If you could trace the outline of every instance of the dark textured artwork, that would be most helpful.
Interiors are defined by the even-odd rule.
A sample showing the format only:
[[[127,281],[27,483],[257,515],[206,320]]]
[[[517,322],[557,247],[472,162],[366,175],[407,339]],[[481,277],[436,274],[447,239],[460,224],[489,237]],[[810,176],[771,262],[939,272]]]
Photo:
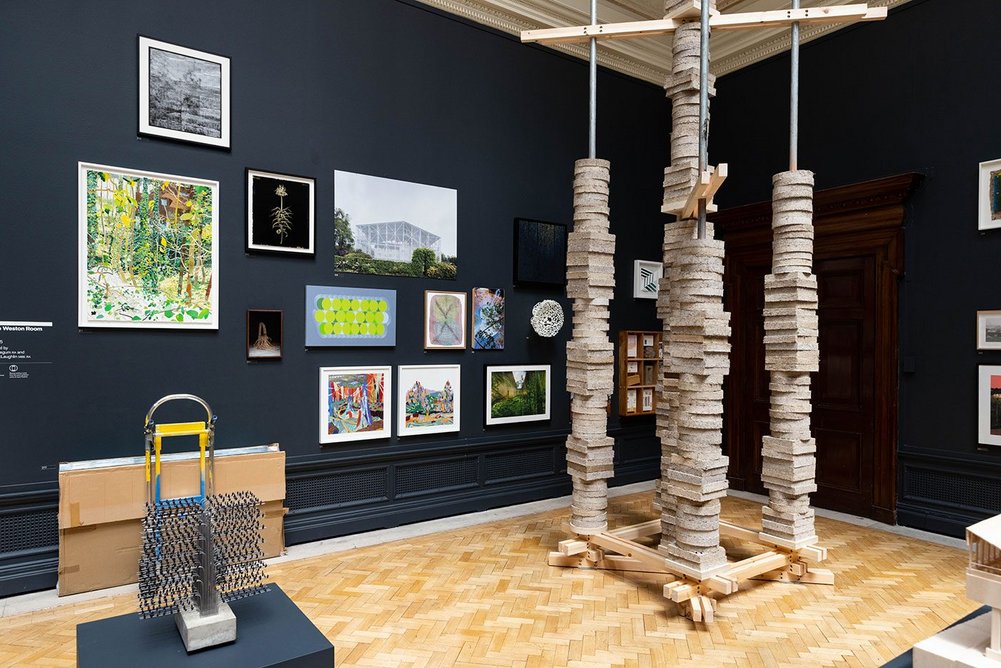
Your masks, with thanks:
[[[526,219],[515,219],[515,236],[514,281],[516,286],[564,286],[566,281],[567,230],[565,225]]]
[[[251,190],[250,209],[251,249],[312,251],[313,226],[312,219],[312,182],[251,174],[249,184]]]
[[[189,133],[206,137],[218,138],[222,137],[222,69],[219,63],[196,58],[155,48],[149,48],[149,124],[155,127]]]

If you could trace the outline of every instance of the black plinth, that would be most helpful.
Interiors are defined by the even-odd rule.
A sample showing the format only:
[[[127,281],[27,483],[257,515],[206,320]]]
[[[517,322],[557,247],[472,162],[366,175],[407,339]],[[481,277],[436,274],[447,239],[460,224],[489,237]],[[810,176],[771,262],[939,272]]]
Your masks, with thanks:
[[[135,613],[77,625],[77,665],[81,667],[126,667],[143,666],[199,668],[215,667],[226,668],[237,666],[251,668],[277,666],[292,668],[331,668],[334,664],[334,647],[276,584],[269,592],[230,603],[237,619],[237,638],[235,642],[191,653],[186,652],[172,616],[143,620]]]

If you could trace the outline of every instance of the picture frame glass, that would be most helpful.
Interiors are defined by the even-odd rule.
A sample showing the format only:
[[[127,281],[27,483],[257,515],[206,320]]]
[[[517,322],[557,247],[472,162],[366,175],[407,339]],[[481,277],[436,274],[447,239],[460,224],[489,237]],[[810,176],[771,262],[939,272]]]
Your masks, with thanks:
[[[397,434],[401,437],[405,436],[452,432],[458,432],[460,428],[461,402],[461,368],[459,364],[447,365],[406,365],[398,367],[398,419]]]
[[[550,420],[551,389],[550,385],[551,365],[511,365],[509,366],[487,366],[486,371],[486,425],[493,425]]]
[[[247,250],[310,256],[314,254],[315,232],[315,179],[288,175],[247,169]]]

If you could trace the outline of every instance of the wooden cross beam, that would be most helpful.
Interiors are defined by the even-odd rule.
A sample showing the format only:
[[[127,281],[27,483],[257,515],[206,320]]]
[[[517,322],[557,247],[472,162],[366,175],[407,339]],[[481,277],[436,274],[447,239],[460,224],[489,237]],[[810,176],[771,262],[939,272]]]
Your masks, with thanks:
[[[717,13],[709,17],[709,25],[712,30],[725,30],[789,26],[793,24],[847,23],[882,20],[887,16],[887,7],[869,7],[864,4],[847,5],[726,14]],[[668,34],[673,32],[686,21],[681,18],[666,18],[657,20],[529,30],[521,31],[521,41],[525,43],[553,44],[579,42],[595,39],[620,39]]]

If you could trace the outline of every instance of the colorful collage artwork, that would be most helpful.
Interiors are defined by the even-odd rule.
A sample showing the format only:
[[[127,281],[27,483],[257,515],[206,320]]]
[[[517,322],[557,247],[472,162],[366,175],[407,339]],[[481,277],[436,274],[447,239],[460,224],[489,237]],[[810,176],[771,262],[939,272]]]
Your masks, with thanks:
[[[472,288],[472,349],[477,350],[504,350],[505,318],[505,291],[500,288]]]
[[[452,365],[415,365],[398,367],[399,398],[398,436],[406,436],[459,431],[460,401],[460,364]]]
[[[320,424],[319,441],[324,444],[368,439],[387,438],[391,436],[391,377],[391,368],[386,367],[326,367],[320,369]]]

